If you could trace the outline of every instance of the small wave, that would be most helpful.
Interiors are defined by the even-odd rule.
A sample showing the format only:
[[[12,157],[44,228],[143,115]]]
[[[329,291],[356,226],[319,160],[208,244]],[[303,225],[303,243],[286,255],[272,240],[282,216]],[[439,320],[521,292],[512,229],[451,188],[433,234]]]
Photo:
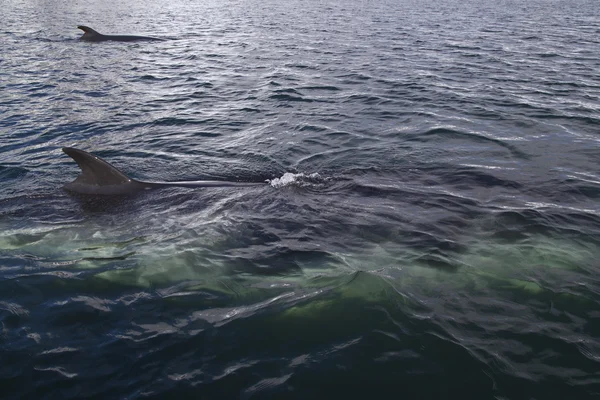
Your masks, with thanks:
[[[293,96],[285,94],[276,94],[271,96],[270,95],[270,99],[282,101],[291,101],[308,102],[312,102],[313,100],[299,96]]]
[[[29,315],[29,310],[28,310],[20,305],[15,303],[12,303],[4,301],[0,301],[0,311],[7,311],[10,315],[18,317],[25,317]]]

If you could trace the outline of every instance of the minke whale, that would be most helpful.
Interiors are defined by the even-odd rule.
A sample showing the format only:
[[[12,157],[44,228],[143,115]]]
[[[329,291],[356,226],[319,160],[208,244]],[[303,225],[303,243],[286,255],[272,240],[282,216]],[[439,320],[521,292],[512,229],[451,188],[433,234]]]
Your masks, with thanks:
[[[78,28],[84,31],[84,34],[78,40],[93,42],[112,41],[128,42],[137,41],[161,41],[165,39],[144,36],[124,35],[105,35],[100,33],[89,27],[83,25],[79,25]]]
[[[81,173],[74,181],[64,185],[65,189],[71,192],[90,195],[120,195],[136,193],[142,191],[164,187],[186,187],[190,188],[207,187],[243,187],[261,185],[265,185],[267,182],[243,182],[221,181],[188,181],[166,182],[149,182],[132,179],[110,164],[102,159],[94,155],[79,149],[68,147],[63,147],[62,150],[68,155],[75,160],[81,169]]]

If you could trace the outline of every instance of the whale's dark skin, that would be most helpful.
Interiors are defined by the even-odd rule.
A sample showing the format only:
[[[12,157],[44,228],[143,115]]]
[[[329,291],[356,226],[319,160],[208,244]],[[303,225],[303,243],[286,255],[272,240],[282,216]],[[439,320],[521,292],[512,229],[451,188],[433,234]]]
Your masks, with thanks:
[[[85,32],[79,39],[79,40],[91,42],[116,41],[122,42],[145,41],[161,41],[165,39],[144,36],[124,35],[106,35],[102,34],[87,26],[80,25],[77,27]]]
[[[190,181],[168,182],[148,182],[136,180],[129,177],[107,162],[98,157],[79,149],[67,147],[61,149],[68,155],[75,160],[81,169],[81,174],[72,182],[65,185],[64,188],[71,192],[90,195],[118,195],[133,194],[142,191],[164,187],[186,187],[190,188],[207,187],[243,187],[261,185],[265,185],[267,182],[243,182],[221,181]]]

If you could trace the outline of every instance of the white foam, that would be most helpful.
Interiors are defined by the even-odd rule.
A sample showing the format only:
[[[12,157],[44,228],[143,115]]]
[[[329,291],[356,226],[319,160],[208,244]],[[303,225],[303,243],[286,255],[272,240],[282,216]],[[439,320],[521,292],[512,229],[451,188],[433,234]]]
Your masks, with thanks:
[[[295,174],[293,173],[287,172],[279,178],[275,178],[268,181],[271,186],[277,188],[284,187],[304,182],[312,182],[321,180],[321,176],[317,173],[308,174],[300,173]]]

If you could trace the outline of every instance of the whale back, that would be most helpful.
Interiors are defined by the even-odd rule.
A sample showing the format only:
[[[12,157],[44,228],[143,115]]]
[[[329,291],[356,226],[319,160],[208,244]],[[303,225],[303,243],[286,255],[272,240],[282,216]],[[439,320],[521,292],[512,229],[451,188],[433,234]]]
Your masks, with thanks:
[[[78,39],[83,41],[94,42],[115,41],[122,42],[145,41],[161,41],[164,39],[145,36],[129,35],[108,35],[102,34],[87,26],[79,25],[77,29],[81,29],[85,33]]]
[[[205,180],[201,181],[152,182],[136,180],[131,178],[104,160],[94,155],[81,150],[69,147],[63,147],[62,150],[74,160],[79,166],[81,170],[81,174],[73,181],[65,185],[64,188],[72,192],[84,194],[100,194],[105,195],[126,194],[130,194],[144,190],[152,189],[162,187],[186,187],[190,188],[209,187],[243,187],[260,185],[264,185],[266,182],[248,182],[214,181]]]

